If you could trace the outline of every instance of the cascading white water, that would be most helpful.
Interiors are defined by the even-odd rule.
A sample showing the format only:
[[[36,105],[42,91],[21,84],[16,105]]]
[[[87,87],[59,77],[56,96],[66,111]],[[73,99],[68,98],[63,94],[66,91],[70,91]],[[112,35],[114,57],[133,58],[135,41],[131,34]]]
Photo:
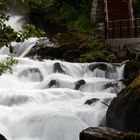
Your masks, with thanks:
[[[103,101],[109,103],[114,96],[115,96],[114,91],[119,91],[123,87],[118,85],[115,87],[105,87],[106,84],[115,82],[119,80],[118,78],[120,74],[118,72],[123,73],[122,66],[116,66],[116,75],[114,80],[114,75],[109,74],[110,77],[103,77],[103,71],[97,69],[93,71],[89,70],[89,65],[92,64],[68,63],[68,62],[45,60],[41,62],[28,59],[29,58],[19,58],[19,62],[18,65],[14,66],[12,74],[8,73],[4,74],[0,77],[0,108],[1,112],[0,119],[0,133],[4,134],[9,140],[78,140],[80,131],[87,127],[92,126],[97,126],[103,123],[107,106],[101,103]],[[59,63],[63,69],[65,73],[54,72],[54,64]],[[75,89],[76,82],[81,79],[85,80],[85,85],[82,85],[79,90]],[[87,100],[93,98],[97,98],[99,100],[90,105],[84,104]],[[56,80],[57,82],[51,87],[48,86],[51,80]],[[112,64],[107,64],[105,65],[109,66]]]
[[[32,37],[30,38],[24,42],[20,44],[16,42],[11,42],[11,44],[14,48],[13,56],[14,55],[16,57],[24,57],[30,50],[36,42],[39,39],[36,37]],[[12,27],[15,31],[19,32],[17,31],[22,31],[22,27],[24,23],[25,24],[24,16],[22,15],[15,15],[9,14],[10,17],[8,21],[5,21],[5,23],[7,26],[11,26],[11,29]],[[0,51],[0,55],[8,55],[9,53],[9,48],[8,48],[5,46],[1,48]]]
[[[6,25],[10,26],[16,31],[21,31],[22,29],[22,25],[23,25],[25,21],[24,22],[24,17],[21,15],[13,15],[9,14],[10,17],[9,20],[5,22],[6,24]]]
[[[19,63],[13,67],[13,73],[6,73],[0,76],[0,108],[1,112],[0,117],[0,133],[4,135],[9,140],[79,140],[79,133],[84,129],[90,126],[97,126],[104,123],[107,107],[104,103],[109,104],[112,98],[123,88],[123,84],[118,80],[123,79],[123,71],[124,65],[116,65],[105,63],[84,63],[86,64],[64,62],[56,60],[46,60],[42,61],[32,60],[28,58],[21,58],[26,54],[36,41],[36,39],[32,39],[25,42],[16,49],[14,54],[18,57]],[[91,105],[87,104],[86,101],[91,99],[95,100]],[[80,80],[85,81],[80,85],[76,87]],[[1,50],[1,59],[3,58],[2,54],[8,54]],[[101,65],[105,66],[105,70],[100,68]],[[56,64],[60,66],[58,69],[56,66]]]

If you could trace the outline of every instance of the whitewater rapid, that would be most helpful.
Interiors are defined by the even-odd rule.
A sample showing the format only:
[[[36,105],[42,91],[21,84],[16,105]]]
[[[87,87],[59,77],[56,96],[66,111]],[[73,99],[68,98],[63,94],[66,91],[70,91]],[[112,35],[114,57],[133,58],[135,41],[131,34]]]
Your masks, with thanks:
[[[14,51],[13,55],[20,62],[12,67],[12,73],[7,72],[0,76],[0,108],[1,112],[0,117],[0,133],[4,135],[8,140],[79,140],[79,133],[84,129],[90,126],[96,126],[105,124],[105,115],[108,108],[107,104],[109,105],[112,99],[124,86],[121,82],[123,78],[124,64],[119,64],[97,63],[96,62],[90,63],[70,63],[57,60],[45,60],[41,61],[29,59],[24,57],[30,50],[36,42],[38,38],[30,38],[30,39],[21,44],[15,43],[13,41]],[[9,23],[13,25],[16,25],[16,29],[21,27],[20,22],[22,17],[18,16],[14,16],[16,17],[11,17]],[[0,59],[3,59],[7,54],[8,56],[9,51],[5,46],[0,51]],[[12,22],[16,20],[16,23]]]
[[[20,61],[17,65],[13,66],[13,73],[6,73],[0,76],[0,109],[2,113],[0,115],[0,133],[6,136],[8,140],[79,140],[79,133],[84,129],[90,126],[97,126],[104,123],[107,106],[102,103],[103,102],[109,104],[112,98],[123,88],[123,84],[119,80],[123,79],[123,71],[124,65],[116,66],[112,64],[103,63],[108,67],[107,72],[97,68],[93,72],[89,68],[90,65],[96,65],[101,63],[84,63],[86,64],[64,62],[56,60],[43,60],[45,61],[32,60],[28,58],[16,58]],[[79,90],[76,90],[75,87],[76,83],[81,79],[85,81],[85,84],[80,86]],[[89,99],[93,99],[92,98],[99,99],[90,105],[84,103]],[[63,70],[64,73],[60,72],[53,65],[59,64]],[[117,86],[106,87],[105,85],[109,83],[117,83]],[[57,81],[51,84],[50,86],[51,81]]]

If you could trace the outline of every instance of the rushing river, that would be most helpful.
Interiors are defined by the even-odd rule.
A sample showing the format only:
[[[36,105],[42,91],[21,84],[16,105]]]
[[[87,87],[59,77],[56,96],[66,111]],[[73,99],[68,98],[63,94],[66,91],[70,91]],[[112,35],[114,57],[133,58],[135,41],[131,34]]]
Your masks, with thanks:
[[[84,129],[90,126],[97,126],[105,123],[105,114],[108,108],[107,104],[109,104],[112,99],[123,87],[123,85],[120,80],[123,79],[123,73],[124,65],[101,63],[82,63],[84,64],[76,63],[70,63],[57,60],[43,60],[45,61],[32,60],[28,58],[24,58],[24,56],[36,42],[36,38],[32,38],[17,47],[14,54],[19,61],[17,65],[13,66],[13,73],[8,72],[0,76],[0,108],[1,112],[0,117],[0,133],[4,135],[8,140],[79,140],[79,133]],[[1,60],[7,52],[6,48],[4,48],[0,52]],[[89,104],[86,100],[92,99],[93,103]],[[101,69],[99,65],[105,66],[105,70]]]

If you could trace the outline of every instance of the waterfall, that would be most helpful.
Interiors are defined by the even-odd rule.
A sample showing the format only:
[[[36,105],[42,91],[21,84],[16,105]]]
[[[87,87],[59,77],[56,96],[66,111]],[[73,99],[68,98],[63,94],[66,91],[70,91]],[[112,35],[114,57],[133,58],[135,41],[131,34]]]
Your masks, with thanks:
[[[114,66],[110,64],[104,63],[109,70],[111,65],[115,71],[108,71],[105,75],[105,71],[96,69],[92,71],[88,68],[92,65],[97,65],[101,63],[87,63],[83,64],[77,63],[71,63],[55,60],[46,60],[42,61],[32,60],[28,58],[17,58],[19,61],[18,65],[14,66],[12,74],[7,72],[0,77],[0,108],[2,112],[0,116],[0,133],[4,134],[9,140],[30,140],[34,139],[39,140],[78,140],[79,134],[82,130],[90,126],[97,126],[103,123],[107,107],[100,102],[105,102],[109,104],[111,100],[123,87],[122,83],[119,80],[121,73],[123,73],[123,66]],[[54,65],[57,63],[59,64],[65,73],[56,72]],[[79,90],[75,89],[75,86],[80,79],[85,80],[85,84],[81,84]],[[99,99],[90,105],[84,103],[88,100],[94,99],[92,98]]]
[[[15,31],[19,31],[22,30],[22,26],[25,22],[24,17],[21,15],[13,15],[9,14],[10,17],[8,21],[4,22],[7,23],[5,24],[12,27]]]
[[[14,55],[16,57],[23,57],[27,54],[37,41],[38,39],[36,37],[33,37],[29,38],[30,39],[23,41],[25,42],[18,44],[20,43],[15,42],[11,42],[11,44],[14,48],[13,56]],[[22,27],[24,23],[25,25],[25,20],[23,15],[17,15],[9,14],[9,18],[10,17],[8,21],[5,21],[5,23],[7,26],[11,26],[11,29],[12,27],[15,31],[19,32],[17,31],[22,31]],[[8,55],[9,53],[9,47],[8,49],[5,45],[1,50],[0,48],[0,55]]]
[[[19,60],[18,64],[12,67],[13,72],[11,73],[7,72],[0,76],[0,109],[2,113],[0,115],[0,133],[4,135],[9,140],[79,140],[79,133],[84,129],[90,126],[94,126],[103,125],[105,122],[105,114],[108,107],[104,103],[109,104],[112,99],[124,86],[120,80],[123,79],[123,74],[124,64],[120,65],[97,62],[89,63],[71,63],[58,60],[45,60],[41,61],[24,58],[25,54],[30,50],[37,40],[36,38],[32,38],[21,44],[15,44],[15,49],[14,56]],[[8,52],[5,47],[0,52],[1,58],[5,57]]]

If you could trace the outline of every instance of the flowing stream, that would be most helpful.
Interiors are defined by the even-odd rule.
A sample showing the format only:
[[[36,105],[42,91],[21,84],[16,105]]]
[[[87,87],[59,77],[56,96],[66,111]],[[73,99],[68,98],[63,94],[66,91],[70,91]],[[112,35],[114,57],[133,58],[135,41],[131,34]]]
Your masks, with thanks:
[[[0,76],[0,108],[1,112],[0,117],[0,133],[4,135],[8,140],[79,140],[79,133],[84,129],[90,126],[97,126],[105,123],[105,114],[107,110],[108,106],[105,104],[109,104],[113,97],[124,87],[120,80],[123,79],[123,74],[124,64],[119,64],[95,63],[97,62],[80,64],[81,63],[70,63],[57,60],[43,60],[45,61],[32,60],[28,58],[24,58],[24,55],[29,51],[36,41],[36,38],[31,38],[22,44],[18,44],[15,50],[15,55],[19,62],[17,65],[13,66],[13,72],[11,73],[8,72]],[[0,56],[1,60],[8,52],[5,47],[0,50]]]

